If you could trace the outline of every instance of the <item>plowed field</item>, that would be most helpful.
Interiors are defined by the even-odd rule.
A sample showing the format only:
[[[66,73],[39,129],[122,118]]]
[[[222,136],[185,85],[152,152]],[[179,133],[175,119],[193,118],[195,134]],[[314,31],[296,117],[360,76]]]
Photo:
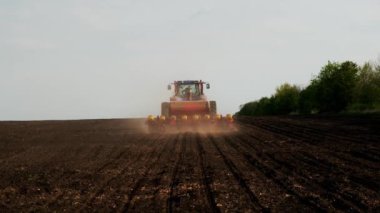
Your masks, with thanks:
[[[132,119],[61,121],[0,122],[0,212],[41,211],[63,211],[72,212],[115,211],[119,212],[136,211],[150,212],[165,211],[169,212],[188,211],[224,212],[228,211],[253,212],[269,211],[274,212],[311,212],[330,211],[357,212],[380,211],[380,118],[307,117],[268,117],[266,118],[241,118],[236,124],[240,131],[232,133],[208,133],[184,132],[173,134],[156,133],[148,135],[141,130],[144,121]]]

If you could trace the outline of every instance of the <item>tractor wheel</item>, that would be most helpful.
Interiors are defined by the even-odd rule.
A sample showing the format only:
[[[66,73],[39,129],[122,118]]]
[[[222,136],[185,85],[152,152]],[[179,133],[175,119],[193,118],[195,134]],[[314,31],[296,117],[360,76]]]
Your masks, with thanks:
[[[210,103],[210,114],[211,116],[215,116],[217,114],[217,110],[216,101],[210,101],[209,105]]]
[[[170,106],[168,102],[163,102],[161,106],[161,115],[167,117],[165,118],[169,118],[170,112],[169,114],[170,110],[169,108]]]

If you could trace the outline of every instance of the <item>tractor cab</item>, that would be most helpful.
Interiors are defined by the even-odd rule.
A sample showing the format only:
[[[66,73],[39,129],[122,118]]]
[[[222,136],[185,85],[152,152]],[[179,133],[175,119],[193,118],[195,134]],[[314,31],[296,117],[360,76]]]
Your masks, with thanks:
[[[174,83],[168,85],[168,90],[171,90],[171,85],[174,85],[174,94],[170,99],[170,101],[191,101],[202,100],[206,100],[206,98],[204,94],[204,85],[205,83],[207,89],[211,88],[210,87],[209,83],[208,83],[201,81],[174,81]]]

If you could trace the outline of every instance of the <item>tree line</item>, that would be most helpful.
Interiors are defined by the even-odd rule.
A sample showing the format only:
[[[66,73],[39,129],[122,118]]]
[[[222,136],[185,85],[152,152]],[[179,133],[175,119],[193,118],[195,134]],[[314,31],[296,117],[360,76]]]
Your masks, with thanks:
[[[347,111],[353,112],[374,111],[380,110],[380,65],[367,62],[363,65],[359,66],[355,63],[351,61],[346,61],[341,63],[337,62],[328,62],[327,65],[323,66],[319,74],[311,80],[309,85],[303,88],[299,86],[285,83],[276,88],[275,93],[269,97],[262,97],[261,99],[247,103],[241,106],[238,115],[276,115],[299,114],[336,113]]]

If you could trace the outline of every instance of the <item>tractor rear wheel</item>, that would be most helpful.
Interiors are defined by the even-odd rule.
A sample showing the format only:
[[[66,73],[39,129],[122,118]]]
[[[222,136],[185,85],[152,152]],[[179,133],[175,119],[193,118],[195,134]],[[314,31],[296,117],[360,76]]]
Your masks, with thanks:
[[[210,103],[210,114],[211,116],[215,116],[217,114],[217,110],[216,101],[210,101],[209,105]]]
[[[165,118],[169,118],[170,110],[169,106],[170,108],[170,106],[168,102],[163,102],[161,106],[161,115],[167,117]]]

